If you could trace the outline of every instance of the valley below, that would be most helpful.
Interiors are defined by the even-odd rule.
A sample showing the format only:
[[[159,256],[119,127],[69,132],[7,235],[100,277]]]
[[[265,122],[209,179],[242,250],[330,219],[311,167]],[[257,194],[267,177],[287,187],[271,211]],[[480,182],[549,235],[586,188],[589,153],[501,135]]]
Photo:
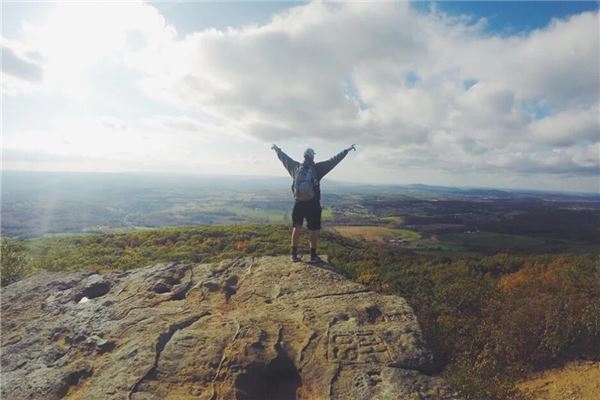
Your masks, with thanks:
[[[326,180],[323,184],[323,229],[320,236],[319,252],[342,276],[377,293],[402,297],[414,311],[432,358],[428,372],[446,382],[467,400],[590,399],[599,396],[598,388],[594,386],[600,352],[600,196],[593,194],[449,188],[419,185],[391,186],[357,185]],[[94,273],[124,272],[159,263],[205,264],[251,257],[288,255],[292,203],[288,179],[105,174],[2,173],[2,285],[10,287],[37,273],[77,272]],[[299,251],[304,258],[308,253],[308,241],[303,237]]]

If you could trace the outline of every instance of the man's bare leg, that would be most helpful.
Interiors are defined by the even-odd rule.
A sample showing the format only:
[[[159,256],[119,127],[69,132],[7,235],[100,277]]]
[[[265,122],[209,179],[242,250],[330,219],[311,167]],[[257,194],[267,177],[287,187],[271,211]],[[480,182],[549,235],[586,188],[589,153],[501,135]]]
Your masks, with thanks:
[[[309,233],[310,248],[312,249],[312,248],[316,249],[317,248],[318,236],[319,230],[310,230]]]
[[[299,240],[302,229],[302,226],[295,226],[293,227],[291,243],[292,247],[298,247],[299,243]]]
[[[317,253],[317,246],[319,230],[309,230],[309,236],[310,248],[311,260],[315,260],[318,258]]]
[[[298,259],[297,251],[299,243],[300,236],[302,228],[302,227],[303,226],[299,225],[293,227],[291,241],[292,255],[291,253],[292,259],[293,261],[297,261]]]

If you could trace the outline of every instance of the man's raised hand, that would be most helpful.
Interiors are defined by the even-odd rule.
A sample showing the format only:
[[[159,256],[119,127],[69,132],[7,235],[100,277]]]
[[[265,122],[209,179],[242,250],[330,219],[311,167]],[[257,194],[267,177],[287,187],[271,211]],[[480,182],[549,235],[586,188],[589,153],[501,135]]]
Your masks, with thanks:
[[[348,151],[352,150],[356,151],[356,149],[355,144],[352,144],[349,148],[345,149]]]
[[[275,144],[273,144],[271,148],[273,150],[278,151],[281,149]]]

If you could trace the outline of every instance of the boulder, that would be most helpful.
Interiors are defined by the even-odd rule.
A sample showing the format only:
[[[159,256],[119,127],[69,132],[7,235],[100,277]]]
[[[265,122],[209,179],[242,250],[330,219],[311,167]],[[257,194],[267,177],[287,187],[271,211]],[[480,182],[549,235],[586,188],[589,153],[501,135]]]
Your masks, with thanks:
[[[2,293],[1,394],[5,399],[201,399],[205,400],[232,399],[242,400],[291,399],[458,399],[442,379],[429,375],[432,358],[425,344],[415,314],[403,298],[378,294],[346,279],[328,267],[290,262],[287,257],[263,257],[232,260],[211,264],[164,263],[127,272],[108,272],[40,273],[4,288]]]

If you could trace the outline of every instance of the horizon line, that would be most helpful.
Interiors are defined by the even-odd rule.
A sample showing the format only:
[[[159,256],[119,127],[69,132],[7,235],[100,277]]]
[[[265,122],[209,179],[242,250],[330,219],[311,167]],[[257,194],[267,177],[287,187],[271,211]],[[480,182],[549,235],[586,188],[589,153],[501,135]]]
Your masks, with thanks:
[[[473,186],[450,186],[417,182],[409,183],[378,183],[333,179],[328,178],[329,182],[339,183],[357,186],[390,186],[394,187],[423,186],[435,188],[457,189],[464,190],[492,190],[508,192],[519,192],[524,193],[531,192],[538,193],[582,195],[600,195],[600,189],[596,191],[567,190],[547,189],[538,189],[511,187]],[[192,172],[154,171],[70,171],[48,170],[17,170],[0,168],[0,174],[9,173],[55,174],[94,174],[98,175],[102,174],[109,175],[147,175],[180,176],[219,177],[246,178],[250,177],[259,178],[271,178],[290,179],[286,176],[278,175],[233,174]]]

